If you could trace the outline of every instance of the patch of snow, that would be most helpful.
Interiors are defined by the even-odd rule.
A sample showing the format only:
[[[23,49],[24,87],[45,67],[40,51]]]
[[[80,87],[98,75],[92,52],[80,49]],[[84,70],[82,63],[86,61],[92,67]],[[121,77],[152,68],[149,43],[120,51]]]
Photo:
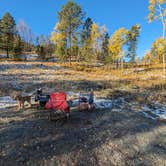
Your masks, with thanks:
[[[162,119],[166,119],[166,114],[162,114],[164,115],[160,115],[161,120]]]
[[[95,108],[98,109],[111,109],[113,105],[112,106],[112,101],[111,100],[101,99],[95,99],[94,104],[95,104]],[[78,106],[79,102],[78,104],[78,99],[74,99],[76,100],[72,100],[74,101],[72,102],[71,107],[75,107]]]
[[[143,111],[142,113],[147,117],[154,119],[158,118],[165,119],[166,119],[166,106],[164,106],[164,105],[159,103],[155,103],[155,105],[154,103],[155,109],[151,109],[147,106],[142,107]],[[152,115],[155,114],[153,115],[157,117],[155,118],[148,114],[148,112],[152,114]],[[157,106],[157,110],[156,108]]]
[[[23,87],[20,85],[19,85],[17,81],[13,81],[11,84],[11,85],[14,89],[21,90],[22,90]]]
[[[102,99],[96,99],[95,102],[95,107],[99,109],[106,109],[110,108],[111,109],[113,105],[112,102],[112,100]]]
[[[106,99],[94,99],[95,108],[100,109],[111,109],[113,107],[113,103],[112,100]],[[88,93],[84,94],[86,93],[78,93],[70,92],[71,91],[67,92],[67,95],[71,96],[72,94],[74,97],[74,99],[71,105],[73,107],[79,106],[77,105],[79,104],[78,101],[79,95],[80,97],[84,97],[89,98],[89,94]],[[120,101],[121,102],[123,102],[121,98]]]
[[[0,97],[0,109],[7,108],[8,107],[12,107],[17,105],[17,102],[14,100],[9,96],[3,96],[5,97]]]
[[[155,120],[157,118],[155,118],[151,116],[146,112],[142,111],[144,112],[142,112],[145,117]]]
[[[153,113],[158,116],[158,117],[162,119],[166,119],[166,108],[164,109],[154,110]]]
[[[144,106],[141,108],[145,111],[151,111],[151,110],[148,106]]]
[[[1,52],[0,57],[1,58],[6,58],[8,56],[6,54],[2,54]]]
[[[23,60],[38,60],[36,59],[40,56],[37,54],[24,54],[20,55],[20,58]]]
[[[118,109],[114,108],[110,111],[115,112],[121,112],[122,110],[123,109]]]

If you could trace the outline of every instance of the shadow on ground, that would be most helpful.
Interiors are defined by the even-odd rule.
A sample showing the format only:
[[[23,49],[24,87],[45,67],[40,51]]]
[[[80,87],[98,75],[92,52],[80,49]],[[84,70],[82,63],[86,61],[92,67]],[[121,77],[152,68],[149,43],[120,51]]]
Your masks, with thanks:
[[[111,110],[96,110],[94,113],[73,111],[69,120],[63,119],[56,121],[50,121],[46,119],[41,119],[31,115],[38,113],[44,114],[42,111],[30,110],[15,113],[12,109],[6,112],[7,117],[10,117],[15,114],[15,120],[8,123],[4,123],[0,125],[0,165],[3,166],[13,165],[11,166],[28,165],[104,165],[132,165],[140,163],[144,164],[153,165],[153,160],[149,157],[159,156],[159,161],[164,163],[164,157],[166,153],[166,148],[164,140],[165,133],[163,133],[165,124],[145,118],[140,114],[129,110],[122,112],[111,112]],[[153,137],[148,133],[154,133]],[[142,142],[138,141],[142,138]]]

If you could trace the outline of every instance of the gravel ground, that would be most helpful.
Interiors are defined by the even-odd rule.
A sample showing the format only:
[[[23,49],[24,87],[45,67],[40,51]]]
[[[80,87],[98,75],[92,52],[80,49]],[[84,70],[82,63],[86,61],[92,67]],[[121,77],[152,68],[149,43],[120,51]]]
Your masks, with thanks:
[[[0,115],[4,120],[0,122],[0,166],[38,165],[85,165],[150,165],[157,165],[162,166],[166,165],[166,127],[165,122],[159,122],[159,121],[146,118],[138,112],[127,110],[118,111],[118,107],[111,110],[97,110],[94,112],[84,112],[72,111],[69,121],[63,118],[58,120],[50,121],[47,118],[47,112],[41,110],[29,109],[23,111],[17,112],[12,109],[4,110],[0,113]]]

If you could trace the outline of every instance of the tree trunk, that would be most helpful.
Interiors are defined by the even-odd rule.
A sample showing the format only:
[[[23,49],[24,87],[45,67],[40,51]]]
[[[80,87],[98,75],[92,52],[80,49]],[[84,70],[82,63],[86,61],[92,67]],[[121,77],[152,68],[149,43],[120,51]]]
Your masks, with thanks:
[[[166,71],[165,66],[165,54],[163,54],[163,70],[164,80],[165,78]]]
[[[121,60],[121,65],[122,73],[123,75],[124,68],[123,57]]]
[[[164,15],[163,15],[161,6],[158,2],[159,11],[161,16],[160,15],[163,27],[163,38],[165,41],[165,32],[166,28],[165,24]],[[163,77],[165,80],[165,71],[166,73],[165,66],[165,55],[164,53],[162,57],[163,59]]]
[[[9,57],[9,51],[8,46],[6,50],[7,56],[8,59]]]
[[[71,67],[71,52],[72,54],[71,47],[71,37],[70,40],[70,50],[69,61]]]
[[[116,64],[116,69],[120,68],[119,67],[119,63],[117,59]]]
[[[166,69],[165,68],[165,54],[163,54],[163,74],[165,80]],[[163,23],[163,38],[165,41],[165,23]]]
[[[69,48],[70,46],[69,50],[70,49],[69,61],[70,67],[71,65],[71,55],[72,49],[71,51],[72,42],[71,44],[72,40],[72,36],[71,23],[71,19],[70,21],[70,25],[69,38]]]

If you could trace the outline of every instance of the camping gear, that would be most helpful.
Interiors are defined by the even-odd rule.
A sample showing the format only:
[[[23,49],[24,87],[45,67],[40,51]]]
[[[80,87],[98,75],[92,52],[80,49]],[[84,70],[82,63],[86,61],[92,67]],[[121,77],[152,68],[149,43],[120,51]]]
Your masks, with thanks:
[[[82,98],[81,96],[79,101],[82,103],[84,103],[88,102],[88,98],[87,98],[83,96]]]
[[[64,113],[63,118],[64,116],[68,119],[70,114],[68,113],[70,113],[70,109],[69,105],[67,101],[67,97],[66,93],[62,92],[53,92],[55,93],[52,93],[51,92],[50,97],[48,101],[45,106],[46,109],[51,110],[53,110],[50,113],[49,118],[50,120],[54,120],[58,118],[55,117],[55,112],[62,111],[60,112]]]
[[[87,111],[85,110],[92,111],[94,110],[94,96],[93,91],[90,91],[89,94],[79,94],[78,105],[78,110],[83,111]]]
[[[68,113],[70,110],[69,106],[67,102],[67,97],[66,93],[62,92],[53,92],[55,93],[51,93],[50,96],[49,100],[48,101],[45,106],[46,109],[60,110],[66,113]]]
[[[40,105],[42,107],[44,107],[48,101],[50,97],[50,95],[48,94],[43,94],[42,90],[40,87],[38,90],[37,88],[35,99],[36,103],[38,100]]]
[[[40,96],[42,96],[42,89],[40,88],[38,89],[37,89],[35,97],[35,102],[39,101],[40,100]]]
[[[41,107],[44,107],[49,100],[50,96],[51,95],[43,95],[39,97],[39,103]]]

